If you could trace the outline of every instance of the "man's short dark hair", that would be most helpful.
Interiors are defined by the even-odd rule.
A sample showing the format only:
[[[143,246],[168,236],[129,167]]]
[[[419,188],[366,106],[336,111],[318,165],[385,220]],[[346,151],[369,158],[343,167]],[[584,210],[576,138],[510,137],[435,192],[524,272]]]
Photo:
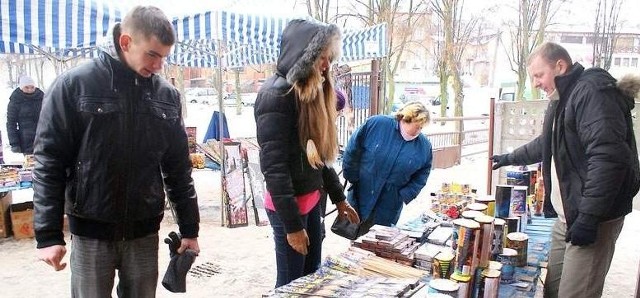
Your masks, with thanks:
[[[564,60],[570,67],[573,63],[569,54],[565,48],[560,45],[556,43],[550,42],[545,42],[534,49],[530,54],[527,60],[527,64],[531,64],[532,60],[537,57],[542,57],[546,62],[550,64],[554,64],[560,60]]]
[[[133,35],[140,35],[147,39],[154,36],[164,45],[170,46],[175,43],[176,39],[173,26],[164,13],[159,8],[152,6],[135,6],[124,18],[121,25],[124,32],[129,32]]]

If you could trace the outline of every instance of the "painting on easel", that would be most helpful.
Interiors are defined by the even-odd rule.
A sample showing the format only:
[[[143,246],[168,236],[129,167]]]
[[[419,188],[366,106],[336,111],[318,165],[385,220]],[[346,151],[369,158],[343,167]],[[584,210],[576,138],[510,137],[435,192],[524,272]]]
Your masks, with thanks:
[[[226,199],[225,201],[226,221],[227,226],[231,228],[236,227],[247,226],[248,222],[247,207],[246,208],[247,198],[245,189],[244,168],[240,142],[225,142],[224,146],[226,154],[226,162],[223,189]]]

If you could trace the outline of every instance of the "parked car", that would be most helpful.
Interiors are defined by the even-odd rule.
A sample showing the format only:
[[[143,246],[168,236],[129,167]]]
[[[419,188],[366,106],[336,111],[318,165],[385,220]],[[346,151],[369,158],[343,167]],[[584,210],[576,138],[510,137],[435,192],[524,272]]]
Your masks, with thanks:
[[[243,106],[254,106],[256,101],[257,95],[257,93],[244,93],[242,94],[241,95],[242,98],[241,98]]]
[[[218,91],[214,88],[202,88],[199,87],[195,88],[191,88],[185,92],[186,101],[189,103],[195,103],[209,105],[216,105],[218,102]],[[226,99],[229,95],[224,95],[225,105],[227,105]]]

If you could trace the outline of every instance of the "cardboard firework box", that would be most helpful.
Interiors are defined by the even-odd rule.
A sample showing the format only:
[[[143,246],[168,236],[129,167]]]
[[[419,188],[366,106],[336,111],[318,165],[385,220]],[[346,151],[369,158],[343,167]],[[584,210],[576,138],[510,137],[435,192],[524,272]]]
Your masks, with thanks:
[[[0,238],[5,238],[10,236],[12,231],[11,226],[10,207],[12,203],[12,192],[2,192],[0,195]]]
[[[11,205],[11,220],[14,237],[16,239],[30,238],[35,236],[34,232],[33,223],[33,202],[25,202]]]

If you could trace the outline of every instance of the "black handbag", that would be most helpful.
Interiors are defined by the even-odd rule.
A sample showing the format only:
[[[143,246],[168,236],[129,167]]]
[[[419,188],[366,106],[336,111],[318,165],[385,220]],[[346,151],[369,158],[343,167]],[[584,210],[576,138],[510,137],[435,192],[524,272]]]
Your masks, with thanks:
[[[375,205],[373,210],[367,219],[358,223],[353,223],[348,220],[349,219],[338,214],[331,227],[331,231],[336,234],[340,236],[350,240],[354,240],[368,232],[374,224],[375,212]],[[344,188],[346,188],[347,182],[345,180]],[[357,200],[357,197],[354,198]]]
[[[338,215],[333,223],[331,227],[331,231],[336,234],[350,240],[354,240],[363,235],[367,233],[373,225],[373,220],[374,216],[369,216],[364,222],[356,223],[351,222],[346,218],[340,215]]]

